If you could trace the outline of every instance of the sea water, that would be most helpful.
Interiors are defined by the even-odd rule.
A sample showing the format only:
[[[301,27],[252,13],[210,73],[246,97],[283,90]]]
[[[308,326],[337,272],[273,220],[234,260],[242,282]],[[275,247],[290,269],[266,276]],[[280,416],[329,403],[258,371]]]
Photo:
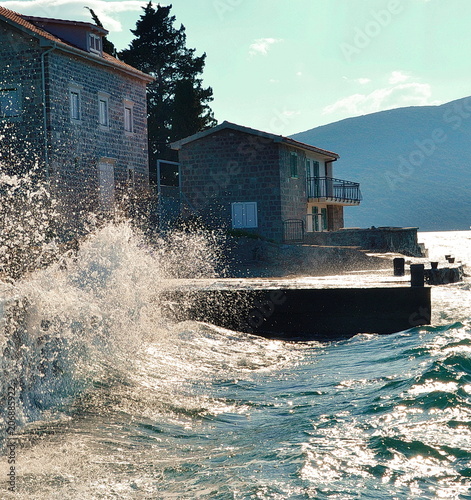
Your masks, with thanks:
[[[77,253],[15,282],[0,285],[2,367],[0,489],[1,499],[414,499],[471,499],[471,326],[470,281],[432,288],[433,325],[382,336],[361,334],[343,341],[292,343],[270,340],[194,322],[172,323],[165,319],[161,292],[168,278],[212,276],[217,257],[208,241],[197,235],[175,235],[174,240],[150,249],[127,223],[105,226],[86,239]],[[444,254],[453,254],[457,260],[471,265],[471,232],[420,233],[432,260],[444,261]],[[11,320],[12,304],[26,311]]]

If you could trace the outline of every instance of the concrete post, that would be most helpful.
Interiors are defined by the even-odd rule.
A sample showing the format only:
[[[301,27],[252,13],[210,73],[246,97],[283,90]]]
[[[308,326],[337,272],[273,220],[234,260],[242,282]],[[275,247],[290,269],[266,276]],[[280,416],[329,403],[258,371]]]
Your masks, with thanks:
[[[410,266],[411,282],[411,287],[423,287],[424,285],[424,264],[411,264]]]
[[[403,258],[393,258],[394,276],[404,276],[405,272],[405,259]]]

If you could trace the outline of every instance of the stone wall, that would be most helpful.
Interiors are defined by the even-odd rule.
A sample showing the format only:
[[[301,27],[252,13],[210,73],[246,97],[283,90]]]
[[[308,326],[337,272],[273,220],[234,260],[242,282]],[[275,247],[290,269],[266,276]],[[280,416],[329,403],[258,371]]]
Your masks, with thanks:
[[[293,275],[315,276],[328,275],[334,275],[350,271],[357,270],[393,268],[391,260],[368,255],[363,251],[353,247],[319,247],[307,245],[300,245],[276,244],[258,239],[238,238],[227,238],[224,254],[226,258],[226,273],[232,277],[279,277]]]
[[[344,227],[344,215],[343,206],[339,205],[327,205],[328,222],[330,231],[337,231]]]
[[[11,173],[23,173],[27,171],[37,163],[41,163],[44,159],[44,137],[41,74],[41,53],[37,41],[25,35],[7,28],[4,24],[0,24],[0,89],[18,89],[20,98],[20,116],[8,117],[0,117],[0,134],[3,138],[0,142],[0,154],[3,169]]]
[[[306,175],[306,156],[304,151],[284,146],[280,146],[280,165],[279,169],[281,192],[282,220],[294,219],[305,220],[307,210]],[[294,178],[291,174],[291,156],[295,156],[297,163],[297,174]]]
[[[72,192],[78,200],[86,200],[86,204],[92,208],[97,206],[98,174],[97,163],[100,158],[108,158],[114,160],[115,182],[118,188],[125,185],[128,179],[128,169],[134,172],[135,186],[146,189],[148,184],[147,124],[145,83],[138,79],[125,75],[113,68],[109,68],[57,51],[48,54],[46,77],[48,82],[50,151],[51,176],[57,181],[59,188],[70,196]],[[81,120],[71,120],[69,93],[71,86],[80,90]],[[99,92],[108,97],[109,109],[109,127],[99,125],[98,96]],[[124,105],[125,99],[133,103],[133,133],[124,131]]]
[[[137,190],[148,190],[148,180],[146,86],[145,82],[118,69],[55,49],[45,54],[48,48],[41,49],[38,39],[26,35],[0,22],[0,89],[19,88],[21,97],[21,116],[0,118],[0,134],[4,137],[0,144],[0,153],[4,169],[13,173],[24,173],[36,164],[42,179],[50,181],[51,188],[62,201],[63,205],[75,211],[80,208],[95,210],[98,206],[98,161],[102,158],[112,159],[115,163],[115,185],[127,189],[128,169],[134,170],[134,182]],[[69,93],[71,83],[80,89],[81,103],[81,120],[73,122],[71,118]],[[98,91],[108,96],[109,108],[109,127],[99,126]],[[134,131],[130,133],[124,130],[124,99],[133,103]],[[47,119],[45,124],[44,117],[44,102],[46,103]],[[43,53],[45,79],[43,84],[42,57]],[[47,151],[49,170],[45,169]]]
[[[241,202],[257,202],[258,215],[258,227],[244,230],[281,242],[283,232],[280,193],[279,153],[277,144],[268,139],[228,129],[224,129],[201,139],[185,144],[179,152],[181,166],[183,201],[188,205],[190,214],[201,216],[209,226],[230,229],[232,222],[232,203]]]
[[[348,245],[379,252],[395,252],[413,256],[422,256],[422,252],[418,244],[417,237],[417,228],[384,227],[374,228],[367,229],[346,228],[338,231],[328,232],[305,233],[305,243],[316,245],[328,245],[341,246]]]

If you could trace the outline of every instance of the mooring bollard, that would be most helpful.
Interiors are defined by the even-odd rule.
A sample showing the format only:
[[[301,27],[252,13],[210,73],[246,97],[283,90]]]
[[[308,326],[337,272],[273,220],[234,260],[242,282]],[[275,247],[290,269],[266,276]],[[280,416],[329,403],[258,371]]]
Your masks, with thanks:
[[[410,266],[411,282],[411,287],[423,287],[424,285],[424,264],[411,264]]]
[[[394,276],[404,276],[405,272],[405,259],[403,258],[393,258]]]

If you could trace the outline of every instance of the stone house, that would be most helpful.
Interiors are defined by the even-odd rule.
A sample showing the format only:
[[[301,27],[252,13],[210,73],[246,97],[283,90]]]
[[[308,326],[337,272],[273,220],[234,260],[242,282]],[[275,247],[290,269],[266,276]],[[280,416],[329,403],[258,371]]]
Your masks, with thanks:
[[[310,233],[339,230],[344,226],[343,207],[358,205],[361,199],[359,184],[334,178],[333,163],[340,157],[335,153],[306,144],[289,138],[248,128],[228,122],[224,122],[218,126],[183,139],[172,144],[173,149],[178,150],[180,167],[180,184],[182,203],[188,213],[196,214],[212,226],[251,232],[274,241],[302,241]]]
[[[48,183],[72,213],[78,213],[79,208],[107,212],[112,206],[121,188],[148,189],[147,113],[146,106],[146,86],[153,78],[103,52],[102,40],[108,31],[89,23],[25,16],[0,7],[0,136],[0,163],[3,171],[17,173],[27,171],[34,167],[39,176]]]

